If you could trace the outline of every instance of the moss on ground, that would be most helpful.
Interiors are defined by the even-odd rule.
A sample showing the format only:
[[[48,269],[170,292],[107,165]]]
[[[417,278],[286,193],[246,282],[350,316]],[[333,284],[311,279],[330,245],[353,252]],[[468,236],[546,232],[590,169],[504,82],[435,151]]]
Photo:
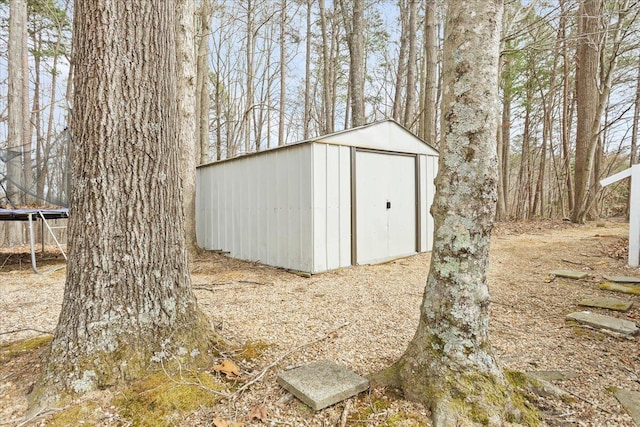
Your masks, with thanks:
[[[270,344],[262,340],[247,340],[245,344],[239,347],[234,350],[238,357],[245,360],[253,360],[259,358],[266,351],[274,346],[274,344]]]
[[[28,339],[13,342],[0,345],[0,362],[4,363],[14,358],[50,344],[53,337],[50,335],[44,335]]]
[[[69,407],[55,414],[47,421],[46,426],[49,427],[74,427],[79,425],[88,426],[99,426],[103,424],[101,418],[103,414],[98,404],[91,402],[84,402],[70,407]]]
[[[376,426],[384,427],[417,427],[425,425],[427,419],[421,414],[402,411],[397,412],[385,417],[378,416],[382,414],[390,408],[392,399],[386,394],[376,397],[370,396],[368,403],[359,399],[354,402],[355,406],[349,414],[347,424],[351,426],[369,426],[374,421]]]
[[[213,406],[221,398],[215,393],[225,388],[212,375],[202,372],[182,373],[182,378],[178,379],[169,378],[164,372],[156,372],[134,383],[122,391],[116,399],[112,402],[121,416],[129,421],[133,426],[149,426],[166,427],[180,425],[184,417],[201,407]]]

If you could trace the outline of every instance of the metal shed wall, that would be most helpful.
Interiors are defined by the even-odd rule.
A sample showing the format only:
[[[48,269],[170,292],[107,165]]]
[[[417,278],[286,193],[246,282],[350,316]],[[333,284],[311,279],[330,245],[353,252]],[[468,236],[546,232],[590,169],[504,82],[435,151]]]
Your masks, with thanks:
[[[312,144],[305,144],[267,152],[259,156],[250,156],[197,168],[197,179],[196,220],[198,244],[205,249],[228,251],[232,257],[303,271],[313,271],[312,232],[313,203],[312,196]]]
[[[431,251],[433,244],[433,239],[434,223],[433,218],[430,212],[430,208],[433,203],[435,192],[435,180],[438,170],[438,156],[432,155],[419,155],[420,169],[420,181],[421,185],[420,206],[421,211],[420,220],[421,221],[420,252]]]
[[[437,172],[438,152],[393,121],[385,121],[295,144],[201,166],[197,170],[196,221],[198,244],[205,249],[227,251],[233,257],[306,272],[317,273],[352,265],[357,248],[354,244],[352,194],[354,174],[353,164],[357,150],[414,156],[417,170],[416,183],[416,252],[430,251],[433,243],[433,220],[429,211],[435,192],[434,180]]]
[[[313,240],[313,273],[321,272],[351,265],[351,160],[350,147],[317,143],[313,143]]]

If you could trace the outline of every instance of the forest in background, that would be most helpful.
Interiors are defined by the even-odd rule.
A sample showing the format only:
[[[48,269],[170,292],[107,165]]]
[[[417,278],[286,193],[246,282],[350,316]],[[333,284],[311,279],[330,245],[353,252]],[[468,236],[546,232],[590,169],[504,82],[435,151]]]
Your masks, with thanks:
[[[203,163],[298,141],[391,117],[429,143],[438,145],[444,5],[439,0],[196,0],[195,31],[193,41],[196,63],[197,162]],[[500,165],[498,219],[571,218],[575,223],[594,217],[626,214],[628,181],[602,189],[596,181],[637,162],[640,106],[640,4],[636,1],[570,0],[548,1],[506,1],[501,43],[500,113],[496,142]],[[0,0],[0,198],[2,205],[67,204],[69,183],[69,145],[73,142],[66,122],[72,111],[71,23],[73,2],[66,0]]]

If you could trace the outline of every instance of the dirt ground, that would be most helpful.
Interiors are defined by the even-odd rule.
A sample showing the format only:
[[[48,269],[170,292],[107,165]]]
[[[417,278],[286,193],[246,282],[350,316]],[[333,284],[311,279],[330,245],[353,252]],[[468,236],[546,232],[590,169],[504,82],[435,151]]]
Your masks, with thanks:
[[[261,349],[253,358],[238,352],[229,355],[240,367],[239,384],[255,381],[244,392],[173,420],[172,425],[225,425],[219,420],[236,421],[248,425],[333,426],[398,426],[429,425],[427,410],[383,390],[373,390],[315,413],[285,392],[275,381],[279,371],[320,359],[331,360],[365,376],[386,366],[400,356],[416,329],[419,307],[429,265],[429,252],[383,264],[342,269],[305,278],[282,270],[212,254],[203,255],[192,263],[192,280],[199,303],[221,335],[244,348]],[[492,240],[489,286],[492,297],[490,331],[496,356],[504,368],[522,371],[565,371],[575,374],[572,378],[552,382],[570,395],[572,399],[536,398],[547,426],[634,426],[633,422],[610,392],[615,388],[640,391],[640,339],[612,335],[565,322],[565,315],[583,309],[577,304],[585,297],[610,296],[635,302],[627,313],[610,312],[606,314],[637,322],[640,318],[640,295],[615,294],[597,288],[606,274],[640,276],[640,270],[626,267],[627,224],[612,219],[598,227],[595,223],[579,226],[560,221],[497,225]],[[63,263],[50,252],[40,262],[45,275],[32,274],[27,255],[0,253],[0,345],[42,335],[54,329],[62,300],[65,272]],[[17,354],[0,364],[0,426],[24,426],[27,403],[26,394],[39,374],[44,348]],[[108,391],[94,398],[103,414],[95,425],[132,425],[109,401]],[[587,271],[586,279],[574,280],[550,276],[548,272],[558,269]],[[47,425],[50,414],[33,419],[34,425]],[[78,415],[77,423],[92,424]]]

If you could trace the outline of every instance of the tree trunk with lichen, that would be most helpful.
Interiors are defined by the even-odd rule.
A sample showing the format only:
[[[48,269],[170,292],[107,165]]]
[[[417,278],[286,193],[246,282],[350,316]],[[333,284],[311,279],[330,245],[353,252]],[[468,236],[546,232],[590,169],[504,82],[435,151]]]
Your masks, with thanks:
[[[74,182],[69,225],[69,262],[62,309],[45,370],[32,398],[35,405],[51,403],[67,395],[115,385],[144,376],[153,367],[152,356],[168,345],[192,356],[193,363],[202,358],[212,337],[208,322],[198,309],[190,286],[185,237],[185,220],[183,206],[176,81],[175,6],[173,1],[96,0],[75,3],[74,34],[75,93],[72,127],[74,136],[72,173]]]
[[[444,94],[442,106],[442,134],[439,169],[432,212],[435,222],[435,235],[430,270],[421,309],[420,322],[416,333],[402,357],[387,370],[373,376],[373,381],[395,385],[401,388],[406,398],[424,403],[431,410],[434,426],[458,426],[470,421],[487,425],[498,425],[519,418],[508,381],[494,358],[488,334],[488,313],[490,300],[486,277],[491,232],[494,220],[497,197],[497,156],[496,149],[498,52],[502,10],[502,1],[473,0],[469,1],[450,1],[448,5],[444,47]]]

